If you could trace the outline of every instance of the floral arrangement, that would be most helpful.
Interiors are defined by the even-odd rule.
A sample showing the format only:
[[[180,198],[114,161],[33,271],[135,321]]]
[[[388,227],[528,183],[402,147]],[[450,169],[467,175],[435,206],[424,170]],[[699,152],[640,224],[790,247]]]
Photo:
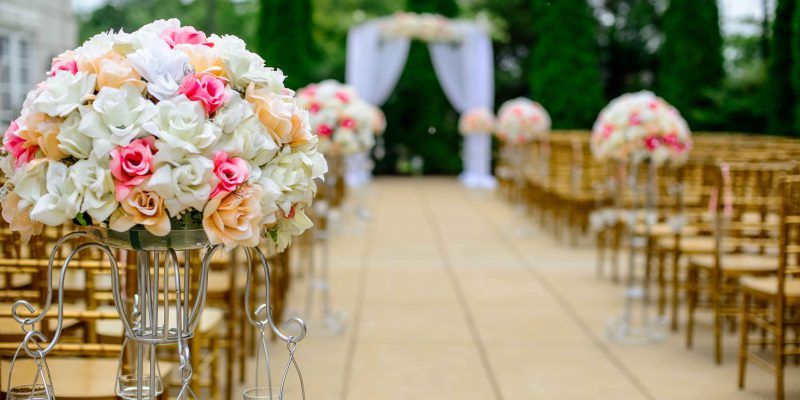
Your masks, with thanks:
[[[414,39],[426,42],[457,42],[461,41],[464,35],[464,29],[460,22],[451,20],[441,15],[426,13],[400,12],[383,20],[381,26],[382,32],[385,37]]]
[[[591,139],[592,154],[599,160],[611,159],[624,160],[631,159],[635,161],[650,160],[659,165],[669,162],[676,165],[685,162],[692,146],[691,132],[686,122],[677,110],[661,98],[648,91],[625,94],[613,100],[601,112],[593,128]]]
[[[362,100],[352,88],[333,80],[326,80],[319,83],[309,85],[298,91],[299,105],[308,110],[310,117],[310,124],[319,139],[319,146],[321,152],[328,153],[336,152],[346,155],[368,151],[374,145],[375,127],[373,106]]]
[[[512,144],[524,144],[536,139],[544,138],[549,133],[551,126],[551,121],[549,115],[543,107],[538,103],[525,98],[517,98],[503,103],[500,108],[495,129],[495,134],[504,142]]]
[[[308,113],[298,105],[293,91],[284,87],[282,71],[264,66],[262,58],[246,50],[244,42],[235,36],[209,36],[174,19],[155,21],[132,33],[108,32],[96,35],[74,51],[68,51],[54,58],[47,78],[27,95],[21,114],[4,133],[0,166],[7,179],[0,196],[3,219],[26,240],[42,231],[43,225],[58,226],[72,221],[78,224],[98,226],[121,232],[142,228],[157,236],[166,236],[174,229],[202,228],[212,244],[257,246],[263,237],[281,250],[312,224],[304,211],[312,202],[317,184],[328,168],[324,158],[316,149],[317,138],[310,129]]]
[[[491,133],[494,128],[495,121],[494,116],[491,111],[485,108],[477,108],[467,111],[466,113],[462,114],[459,120],[459,131],[462,135],[485,134]]]

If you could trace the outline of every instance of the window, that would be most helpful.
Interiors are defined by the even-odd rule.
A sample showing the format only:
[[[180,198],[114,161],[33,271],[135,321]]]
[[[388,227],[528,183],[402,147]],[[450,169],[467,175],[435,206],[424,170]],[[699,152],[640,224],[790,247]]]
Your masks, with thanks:
[[[0,30],[0,134],[4,131],[13,119],[18,115],[26,95],[33,85],[34,65],[34,51],[33,44],[24,32],[10,32]]]

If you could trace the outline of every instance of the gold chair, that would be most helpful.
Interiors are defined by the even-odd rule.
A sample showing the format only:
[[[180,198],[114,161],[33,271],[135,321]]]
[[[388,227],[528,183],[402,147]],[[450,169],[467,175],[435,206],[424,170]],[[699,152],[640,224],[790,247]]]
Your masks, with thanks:
[[[778,267],[778,260],[774,253],[778,243],[774,233],[776,225],[772,217],[776,216],[779,200],[777,191],[779,179],[794,168],[794,163],[722,163],[718,169],[716,191],[712,201],[714,233],[714,250],[712,254],[696,254],[689,257],[687,278],[688,314],[686,344],[691,349],[693,342],[695,312],[699,305],[708,305],[713,312],[714,357],[717,364],[722,363],[722,333],[724,320],[735,318],[740,312],[740,304],[738,300],[739,278],[752,275],[772,274]],[[702,295],[708,296],[708,304],[698,304]]]
[[[775,375],[776,399],[781,400],[785,399],[784,386],[784,371],[785,361],[788,356],[800,356],[800,341],[797,336],[800,329],[800,176],[791,176],[783,179],[780,185],[781,200],[780,211],[778,266],[776,273],[766,277],[743,277],[740,282],[743,298],[742,302],[739,356],[739,373],[738,382],[739,388],[745,388],[746,369],[747,363],[751,362],[764,368]],[[772,344],[772,363],[755,352],[750,352],[750,346]],[[762,339],[752,344],[750,336],[752,326],[766,331],[772,335],[772,340],[768,342]],[[794,330],[794,340],[789,340],[788,335],[789,328]]]

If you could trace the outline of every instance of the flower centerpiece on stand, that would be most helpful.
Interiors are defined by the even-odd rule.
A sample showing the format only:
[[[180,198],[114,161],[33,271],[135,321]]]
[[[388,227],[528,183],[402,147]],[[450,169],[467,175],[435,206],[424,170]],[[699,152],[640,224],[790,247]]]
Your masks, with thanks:
[[[458,128],[461,135],[465,136],[477,134],[489,134],[494,130],[495,118],[491,111],[485,108],[476,108],[466,112],[460,116]]]
[[[62,267],[61,280],[72,256],[91,246],[103,251],[111,266],[116,307],[125,328],[127,340],[134,340],[140,352],[164,344],[177,344],[184,373],[179,398],[192,397],[187,381],[191,375],[187,345],[204,303],[194,299],[203,299],[210,258],[223,246],[230,249],[240,246],[258,254],[269,280],[266,259],[257,246],[261,243],[282,252],[294,238],[312,225],[305,212],[315,198],[316,182],[326,173],[327,163],[317,148],[317,138],[309,123],[309,113],[299,105],[294,92],[284,86],[282,71],[265,66],[262,58],[246,49],[245,42],[234,36],[209,35],[172,19],[155,21],[132,33],[110,31],[96,35],[77,48],[54,57],[48,76],[28,94],[19,117],[11,123],[3,136],[0,168],[7,179],[0,193],[3,218],[25,243],[44,229],[73,223],[84,228],[57,241],[51,257],[48,280],[59,245],[72,238],[89,236],[91,241],[73,248]],[[137,251],[138,294],[132,309],[121,298],[117,265],[112,248]],[[18,316],[16,309],[21,304],[33,312],[31,304],[21,301],[14,305],[13,316],[28,334],[21,346],[30,357],[42,358],[55,347],[60,331],[45,349],[42,334],[33,327],[47,314],[50,303],[34,318]],[[306,328],[297,320],[302,332],[290,338],[273,324],[268,302],[260,316],[245,299],[247,317],[260,329],[269,329],[289,344],[302,340]],[[133,388],[136,398],[156,398],[157,377],[151,374]],[[179,314],[175,323],[157,316],[159,307],[189,310],[189,301],[195,302],[190,313]],[[177,279],[171,296],[156,295],[159,279]],[[188,283],[190,267],[202,270],[193,294],[179,289]],[[189,250],[204,249],[202,265],[190,263]],[[178,251],[184,251],[186,282],[180,284]],[[151,369],[157,359],[150,357]]]
[[[625,94],[611,101],[600,113],[592,131],[590,142],[593,156],[600,161],[609,160],[617,163],[606,187],[607,195],[613,202],[613,207],[595,211],[591,217],[595,230],[618,225],[620,218],[629,231],[629,277],[623,314],[608,321],[607,335],[610,340],[617,342],[644,343],[665,340],[668,317],[661,315],[654,319],[648,313],[649,301],[644,284],[635,272],[636,253],[641,250],[641,244],[652,239],[650,232],[659,219],[658,210],[657,168],[663,166],[676,167],[686,162],[692,147],[691,130],[676,108],[649,91]],[[682,185],[676,184],[669,189],[678,202],[677,211],[667,222],[674,234],[679,234],[683,228],[682,199]],[[628,207],[621,202],[622,185],[627,185],[631,199]],[[640,312],[633,307],[642,307],[641,318],[632,318]],[[639,172],[645,172],[645,180],[638,179]]]
[[[309,125],[308,113],[298,105],[293,92],[283,86],[282,71],[264,66],[263,59],[245,49],[245,43],[233,36],[207,36],[191,27],[181,27],[178,20],[156,21],[132,33],[102,33],[90,39],[83,46],[55,57],[48,78],[28,94],[20,115],[5,132],[0,164],[7,179],[2,200],[3,217],[25,240],[42,231],[43,225],[58,226],[74,220],[81,225],[98,226],[122,233],[139,227],[156,236],[165,236],[184,225],[200,224],[211,244],[256,246],[263,237],[282,249],[309,224],[304,212],[313,199],[316,182],[326,171],[326,162],[316,148],[317,139]]]
[[[311,128],[320,139],[319,149],[327,154],[345,157],[345,181],[352,186],[360,186],[368,182],[369,178],[368,159],[368,154],[375,143],[375,131],[377,126],[374,107],[359,97],[355,90],[334,80],[326,80],[319,83],[312,84],[298,90],[299,105],[309,111]]]
[[[543,107],[538,103],[525,98],[517,98],[509,101],[502,104],[499,110],[495,132],[496,136],[505,144],[512,145],[519,145],[526,144],[533,140],[546,137],[550,130],[551,122],[549,115]]]
[[[657,165],[668,163],[679,165],[686,161],[692,147],[691,132],[686,122],[677,110],[661,98],[648,91],[625,94],[613,100],[601,112],[592,130],[591,143],[593,155],[599,160],[612,159],[622,161],[651,161]]]

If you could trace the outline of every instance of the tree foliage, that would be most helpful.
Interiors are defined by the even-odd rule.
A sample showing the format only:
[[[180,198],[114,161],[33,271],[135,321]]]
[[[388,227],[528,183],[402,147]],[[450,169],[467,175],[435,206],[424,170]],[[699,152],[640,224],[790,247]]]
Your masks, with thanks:
[[[678,0],[671,0],[662,18],[662,26],[664,42],[659,52],[658,93],[683,113],[693,130],[721,128],[720,113],[711,110],[719,105],[713,99],[715,92],[719,90],[724,77],[722,50],[723,43],[719,25],[719,14],[716,1]]]
[[[600,71],[597,37],[597,22],[592,16],[590,7],[585,0],[532,0],[533,29],[536,40],[532,46],[529,72],[529,76],[532,98],[542,104],[550,114],[555,128],[575,128],[584,129],[590,127],[605,102]]]
[[[315,55],[316,51],[312,37],[312,0],[261,0],[256,35],[257,49],[268,65],[278,66],[287,76],[286,81],[287,87],[296,88],[304,86],[314,81],[316,76],[315,71],[318,64]]]
[[[793,131],[795,120],[795,92],[792,86],[792,73],[797,71],[792,69],[794,55],[792,48],[798,43],[793,43],[793,26],[797,0],[778,0],[773,25],[773,32],[770,43],[770,50],[768,88],[770,93],[768,105],[768,123],[767,128],[770,133],[783,134]]]

